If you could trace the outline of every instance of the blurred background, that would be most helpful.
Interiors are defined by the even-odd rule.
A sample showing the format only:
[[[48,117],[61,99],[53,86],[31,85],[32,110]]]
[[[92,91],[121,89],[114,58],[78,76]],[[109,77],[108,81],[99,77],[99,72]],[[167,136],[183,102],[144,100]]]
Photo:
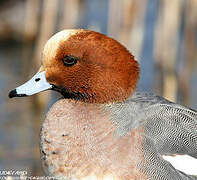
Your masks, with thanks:
[[[22,98],[8,99],[8,92],[18,86],[22,84],[39,70],[41,53],[46,40],[56,32],[68,28],[84,28],[98,31],[116,39],[126,46],[140,63],[141,71],[140,79],[138,89],[145,91],[152,91],[169,99],[191,107],[197,110],[197,4],[197,0],[132,0],[14,0],[0,0],[0,170],[26,170],[29,175],[43,175],[40,159],[39,146],[39,134],[41,124],[49,107],[57,100],[58,94],[54,92],[45,92],[26,98]]]

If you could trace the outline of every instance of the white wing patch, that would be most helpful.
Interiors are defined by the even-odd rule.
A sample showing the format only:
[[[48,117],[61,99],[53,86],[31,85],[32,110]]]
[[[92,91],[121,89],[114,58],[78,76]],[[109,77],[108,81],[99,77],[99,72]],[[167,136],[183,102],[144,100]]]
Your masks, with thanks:
[[[192,175],[197,175],[197,159],[194,158],[190,156],[186,155],[177,155],[175,156],[163,156],[163,158],[172,164],[176,169],[181,171],[187,174]]]

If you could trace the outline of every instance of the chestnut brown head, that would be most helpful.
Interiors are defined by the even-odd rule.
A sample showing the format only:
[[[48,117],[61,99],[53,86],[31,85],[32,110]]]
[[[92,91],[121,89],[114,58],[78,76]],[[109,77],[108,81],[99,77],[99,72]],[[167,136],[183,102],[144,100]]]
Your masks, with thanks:
[[[99,33],[87,30],[64,30],[51,37],[47,42],[44,48],[42,56],[42,65],[39,72],[43,72],[47,83],[51,84],[50,88],[60,92],[64,97],[91,103],[104,103],[120,101],[124,100],[132,93],[136,86],[138,80],[139,72],[138,64],[134,59],[134,58],[125,47],[113,39]]]

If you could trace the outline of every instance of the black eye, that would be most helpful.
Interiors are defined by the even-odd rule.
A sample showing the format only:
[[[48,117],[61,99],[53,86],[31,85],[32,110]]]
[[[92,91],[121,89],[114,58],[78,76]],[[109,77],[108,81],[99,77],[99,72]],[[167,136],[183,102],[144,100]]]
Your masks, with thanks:
[[[67,66],[71,66],[75,64],[76,64],[78,59],[74,56],[64,56],[62,60],[64,65]]]

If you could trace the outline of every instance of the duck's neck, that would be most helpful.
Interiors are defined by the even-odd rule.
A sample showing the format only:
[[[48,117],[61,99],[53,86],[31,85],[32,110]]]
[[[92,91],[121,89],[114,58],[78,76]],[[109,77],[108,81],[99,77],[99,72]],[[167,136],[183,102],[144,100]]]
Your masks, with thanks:
[[[106,106],[96,104],[84,103],[77,101],[78,102],[71,100],[65,99],[61,99],[53,105],[53,106],[48,113],[46,118],[43,124],[43,129],[45,129],[52,134],[56,135],[57,136],[61,136],[78,133],[83,133],[81,132],[87,133],[91,130],[94,130],[94,128],[104,130],[102,131],[109,132],[114,131],[114,126],[112,122],[110,120],[110,114],[107,110],[103,108]]]

